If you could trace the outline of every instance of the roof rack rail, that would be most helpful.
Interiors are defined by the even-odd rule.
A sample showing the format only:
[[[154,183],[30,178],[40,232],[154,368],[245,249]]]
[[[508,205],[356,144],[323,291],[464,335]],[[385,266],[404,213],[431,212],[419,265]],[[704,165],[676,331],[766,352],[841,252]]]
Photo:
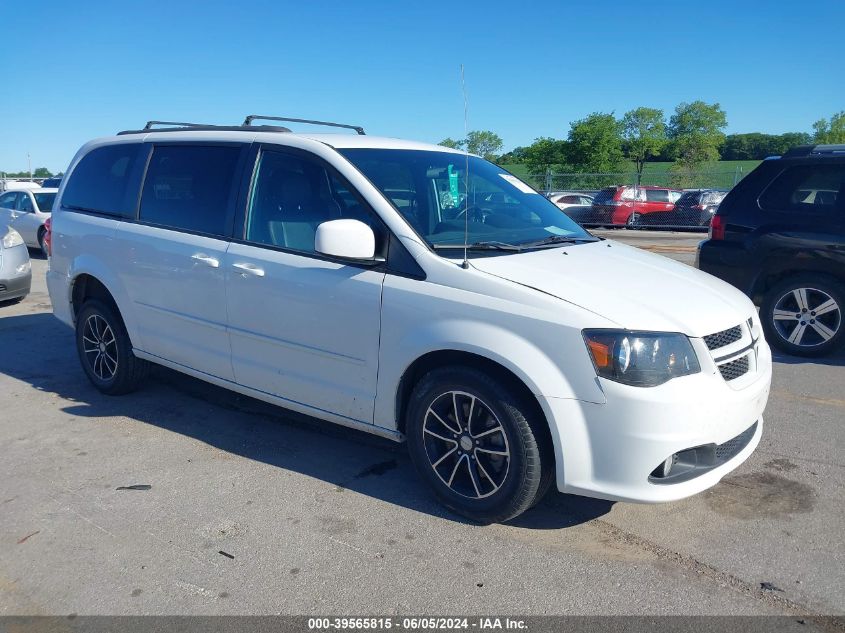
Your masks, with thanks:
[[[251,126],[253,121],[258,119],[309,124],[343,128],[355,130],[360,135],[365,135],[364,128],[360,126],[331,122],[283,117],[256,115],[250,115],[245,118],[243,126]]]
[[[783,156],[786,157],[794,157],[815,155],[824,154],[845,154],[845,144],[817,144],[815,145],[803,145],[797,146],[787,151]]]
[[[143,129],[135,130],[126,130],[118,132],[117,135],[126,135],[171,132],[176,132],[189,130],[194,131],[235,131],[289,133],[292,131],[288,128],[280,126],[263,125],[251,126],[238,125],[234,126],[158,121],[149,121]],[[158,128],[154,128],[155,125],[169,125],[174,127]]]
[[[143,129],[147,131],[152,130],[154,126],[164,125],[171,127],[208,127],[208,124],[191,123],[183,122],[163,121],[155,120],[151,120],[146,123]]]

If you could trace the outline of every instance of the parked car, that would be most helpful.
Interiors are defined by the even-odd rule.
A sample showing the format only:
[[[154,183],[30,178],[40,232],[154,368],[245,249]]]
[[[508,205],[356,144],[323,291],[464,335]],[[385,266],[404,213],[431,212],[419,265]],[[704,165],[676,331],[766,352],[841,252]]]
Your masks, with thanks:
[[[504,521],[528,509],[554,481],[558,490],[609,499],[657,503],[687,497],[712,486],[749,456],[760,440],[771,375],[771,357],[751,300],[730,285],[669,259],[590,235],[534,189],[490,162],[439,146],[359,134],[295,134],[286,129],[251,125],[252,116],[243,127],[194,126],[131,131],[85,144],[71,162],[52,217],[52,252],[47,282],[55,316],[74,329],[82,369],[95,387],[108,395],[134,390],[152,362],[283,407],[399,441],[406,440],[414,466],[444,505],[477,521]],[[467,166],[473,186],[466,192]]]
[[[559,192],[549,197],[549,199],[562,210],[575,206],[590,206],[593,202],[593,196],[587,194],[576,192]]]
[[[62,178],[60,175],[55,177],[51,177],[44,180],[41,185],[42,188],[56,188],[56,189],[60,186]]]
[[[644,226],[665,227],[709,227],[711,220],[727,191],[707,189],[684,191],[670,211],[660,211],[642,215],[640,219],[640,225]]]
[[[15,191],[37,189],[42,187],[36,182],[12,180],[0,180],[0,191]]]
[[[590,223],[597,225],[622,225],[631,228],[638,226],[643,216],[647,214],[663,211],[669,211],[673,208],[675,203],[682,196],[682,191],[663,187],[649,186],[638,186],[619,185],[604,188],[595,195],[592,205],[593,209]]]
[[[592,220],[594,216],[593,213],[593,207],[590,205],[572,205],[563,210],[565,214],[580,225],[585,226],[589,226],[593,224]]]
[[[23,238],[27,246],[40,249],[46,258],[48,254],[44,239],[46,232],[45,223],[50,217],[52,208],[58,190],[54,188],[39,188],[14,191],[8,191],[0,195],[0,225],[8,225],[14,228]]]
[[[794,148],[781,158],[765,160],[725,197],[712,221],[709,238],[699,246],[698,267],[729,282],[750,296],[760,307],[760,315],[767,340],[782,351],[800,356],[817,356],[827,354],[842,346],[845,336],[843,313],[845,309],[845,145],[817,145]]]
[[[10,227],[3,225],[0,229],[1,236],[0,241],[0,305],[10,302],[16,302],[21,300],[29,294],[31,287],[31,264],[27,248],[20,234]]]

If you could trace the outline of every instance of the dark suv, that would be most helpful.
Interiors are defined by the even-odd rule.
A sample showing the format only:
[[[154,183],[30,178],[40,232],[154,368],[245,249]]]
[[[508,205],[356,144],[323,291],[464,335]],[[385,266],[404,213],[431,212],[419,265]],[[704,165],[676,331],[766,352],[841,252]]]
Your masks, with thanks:
[[[771,344],[788,353],[805,356],[818,356],[831,352],[845,340],[843,313],[845,309],[845,145],[818,145],[793,148],[782,157],[764,161],[725,197],[712,221],[709,239],[699,244],[698,267],[729,282],[747,293],[761,307],[760,316],[767,339]]]

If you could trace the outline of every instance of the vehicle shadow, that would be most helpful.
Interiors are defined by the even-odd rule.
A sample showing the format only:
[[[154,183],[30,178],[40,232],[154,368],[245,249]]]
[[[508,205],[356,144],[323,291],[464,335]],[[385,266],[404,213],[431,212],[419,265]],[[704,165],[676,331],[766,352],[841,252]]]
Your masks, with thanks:
[[[69,401],[60,410],[69,415],[90,418],[122,416],[190,437],[228,453],[316,478],[342,488],[454,522],[470,523],[439,505],[416,475],[403,445],[370,434],[336,425],[270,405],[161,367],[156,367],[149,380],[138,392],[120,397],[103,396],[90,385],[79,366],[72,331],[49,314],[42,313],[0,317],[0,372]],[[532,529],[555,529],[575,526],[608,513],[613,503],[558,493],[553,489],[542,502],[510,523],[515,526]],[[31,342],[35,341],[50,341],[33,354]]]
[[[806,357],[794,356],[781,352],[777,352],[773,350],[773,362],[793,365],[810,364],[826,366],[845,366],[845,351],[840,350],[829,356],[817,357]]]

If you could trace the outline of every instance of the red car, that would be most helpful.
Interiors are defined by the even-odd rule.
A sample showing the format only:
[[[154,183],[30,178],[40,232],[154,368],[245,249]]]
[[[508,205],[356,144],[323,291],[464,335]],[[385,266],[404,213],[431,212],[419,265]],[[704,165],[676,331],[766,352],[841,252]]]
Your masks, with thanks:
[[[641,216],[649,213],[671,211],[683,192],[678,190],[663,187],[651,186],[635,186],[618,185],[604,188],[598,192],[594,198],[590,214],[591,223],[609,225],[624,225],[630,227],[639,226]]]

